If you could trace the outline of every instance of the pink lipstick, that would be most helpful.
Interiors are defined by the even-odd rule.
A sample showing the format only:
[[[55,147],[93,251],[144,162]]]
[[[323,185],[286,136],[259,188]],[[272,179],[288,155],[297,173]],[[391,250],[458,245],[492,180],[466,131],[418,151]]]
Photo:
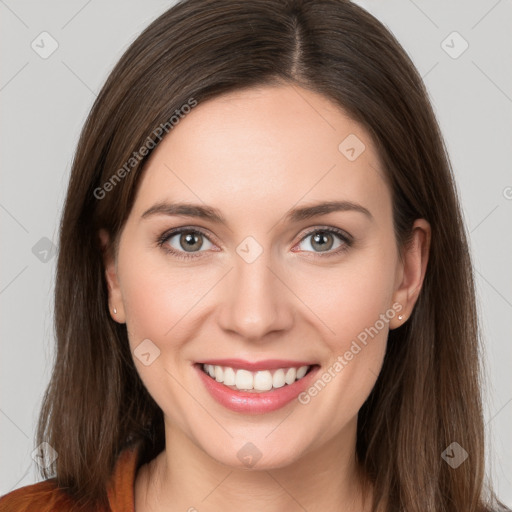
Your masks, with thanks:
[[[276,360],[268,360],[257,362],[250,362],[238,359],[216,359],[194,364],[194,367],[207,390],[216,401],[225,407],[236,412],[248,414],[261,414],[278,410],[292,401],[312,384],[320,366],[317,364],[306,361]],[[306,374],[294,382],[268,391],[242,391],[218,381],[206,373],[203,368],[203,364],[226,367],[254,372],[287,368],[297,368],[308,366],[309,368]]]

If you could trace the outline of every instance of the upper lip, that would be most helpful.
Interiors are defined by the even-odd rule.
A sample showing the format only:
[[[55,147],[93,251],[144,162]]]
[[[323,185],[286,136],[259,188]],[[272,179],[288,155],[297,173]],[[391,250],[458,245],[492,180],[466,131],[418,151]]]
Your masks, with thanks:
[[[231,359],[211,359],[202,361],[198,364],[208,364],[218,366],[225,366],[237,369],[244,369],[250,371],[268,370],[282,368],[298,368],[304,366],[311,366],[317,364],[309,361],[299,361],[276,359],[269,359],[255,362],[245,361],[247,360],[229,358]]]

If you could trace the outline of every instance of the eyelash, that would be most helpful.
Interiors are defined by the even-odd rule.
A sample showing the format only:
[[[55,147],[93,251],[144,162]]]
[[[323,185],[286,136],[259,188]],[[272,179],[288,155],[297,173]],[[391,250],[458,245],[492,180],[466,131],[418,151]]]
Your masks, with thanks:
[[[184,232],[187,233],[200,234],[206,238],[212,243],[209,239],[208,235],[200,229],[187,227],[174,228],[165,232],[157,238],[157,245],[163,249],[166,253],[171,254],[178,259],[189,260],[201,257],[201,253],[206,251],[198,251],[194,253],[187,253],[183,251],[178,251],[165,245],[172,237]],[[332,227],[318,228],[318,227],[307,232],[301,239],[299,243],[303,242],[306,238],[318,232],[323,233],[333,234],[339,237],[344,244],[332,252],[320,253],[314,253],[316,257],[322,258],[339,255],[345,252],[351,247],[353,242],[352,238],[343,231],[337,228]]]

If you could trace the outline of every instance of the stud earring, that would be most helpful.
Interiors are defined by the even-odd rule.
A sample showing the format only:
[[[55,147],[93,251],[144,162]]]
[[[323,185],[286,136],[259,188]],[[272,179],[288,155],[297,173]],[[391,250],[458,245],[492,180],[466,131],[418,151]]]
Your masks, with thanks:
[[[403,315],[399,315],[398,317],[398,321],[399,319],[400,321],[404,318]]]
[[[114,312],[112,313],[117,314],[117,310],[114,306],[113,311]]]

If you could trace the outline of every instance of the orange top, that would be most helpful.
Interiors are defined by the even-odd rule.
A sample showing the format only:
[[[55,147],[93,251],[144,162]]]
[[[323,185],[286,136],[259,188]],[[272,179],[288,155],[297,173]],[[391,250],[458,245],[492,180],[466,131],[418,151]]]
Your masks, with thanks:
[[[22,487],[0,497],[0,512],[67,512],[72,510],[74,502],[66,492],[56,486],[54,479],[49,479],[34,484]],[[134,512],[134,486],[136,474],[138,467],[138,445],[134,445],[122,451],[116,462],[115,467],[108,485],[108,493],[109,507],[105,512]]]

